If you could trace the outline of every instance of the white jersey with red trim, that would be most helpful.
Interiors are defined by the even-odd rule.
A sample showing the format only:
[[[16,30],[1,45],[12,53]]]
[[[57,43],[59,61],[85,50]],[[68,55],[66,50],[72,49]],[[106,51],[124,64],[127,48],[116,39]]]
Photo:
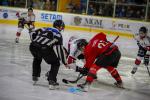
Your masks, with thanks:
[[[81,53],[81,51],[79,49],[78,51],[77,44],[78,43],[80,39],[76,38],[71,39],[68,43],[68,47],[69,55],[70,56],[76,59]]]
[[[28,15],[27,11],[26,13],[21,13],[19,18],[24,18],[26,20],[24,21],[29,21],[34,22],[35,20],[35,14],[33,12],[32,15]]]
[[[150,46],[150,37],[148,36],[143,37],[145,38],[141,38],[139,34],[136,34],[134,37],[134,39],[138,42],[136,43],[144,48],[146,48]]]

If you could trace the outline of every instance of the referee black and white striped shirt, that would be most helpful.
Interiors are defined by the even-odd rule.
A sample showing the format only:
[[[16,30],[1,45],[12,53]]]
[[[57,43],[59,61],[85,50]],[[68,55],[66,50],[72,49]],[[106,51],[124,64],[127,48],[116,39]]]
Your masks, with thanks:
[[[55,52],[57,56],[60,60],[61,62],[62,60],[62,63],[66,65],[67,63],[66,58],[66,54],[63,47],[63,39],[61,34],[59,30],[55,28],[39,28],[32,32],[30,32],[30,35],[32,43],[38,44],[39,46],[44,47],[48,47],[53,48],[53,49]]]

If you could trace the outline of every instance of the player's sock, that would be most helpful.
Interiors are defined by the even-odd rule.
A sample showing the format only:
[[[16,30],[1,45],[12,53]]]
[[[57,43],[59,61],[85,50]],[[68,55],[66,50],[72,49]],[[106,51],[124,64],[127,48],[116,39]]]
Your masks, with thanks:
[[[137,70],[139,65],[140,65],[141,61],[142,60],[136,59],[135,61],[135,65],[132,70],[131,73],[134,74],[135,74]]]
[[[92,83],[95,78],[96,80],[96,75],[97,71],[102,67],[95,65],[97,64],[93,64],[90,69],[87,76],[86,81],[90,83]]]
[[[110,73],[112,77],[116,80],[116,83],[121,85],[122,84],[123,86],[122,81],[122,80],[118,72],[114,67],[110,66],[108,66],[107,69]]]

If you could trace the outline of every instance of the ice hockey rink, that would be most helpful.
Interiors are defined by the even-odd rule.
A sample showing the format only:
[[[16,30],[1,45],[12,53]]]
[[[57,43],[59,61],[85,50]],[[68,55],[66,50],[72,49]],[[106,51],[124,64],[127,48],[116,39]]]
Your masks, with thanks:
[[[134,59],[136,56],[137,50],[137,46],[135,40],[126,38],[120,37],[116,42],[120,49],[122,54],[122,57],[118,67],[118,70],[123,80],[125,89],[116,88],[113,84],[115,81],[105,69],[100,70],[97,75],[99,79],[93,83],[89,92],[79,92],[75,94],[69,92],[68,90],[69,86],[67,86],[60,81],[64,78],[73,80],[76,79],[78,73],[76,73],[72,70],[67,69],[62,65],[60,68],[58,76],[58,81],[60,84],[60,90],[49,90],[48,87],[48,82],[47,82],[44,74],[49,70],[50,66],[43,61],[42,64],[42,71],[41,76],[36,86],[32,86],[32,56],[29,51],[29,47],[30,41],[29,35],[26,28],[22,33],[19,44],[15,44],[15,35],[17,28],[16,26],[5,25],[0,24],[0,100],[150,100],[150,78],[147,72],[146,68],[142,63],[134,77],[130,73],[132,68],[134,64]],[[96,34],[92,33],[82,32],[65,30],[63,33],[65,46],[67,46],[67,42],[70,36],[74,35],[89,39]],[[117,36],[108,35],[108,40],[112,41]]]

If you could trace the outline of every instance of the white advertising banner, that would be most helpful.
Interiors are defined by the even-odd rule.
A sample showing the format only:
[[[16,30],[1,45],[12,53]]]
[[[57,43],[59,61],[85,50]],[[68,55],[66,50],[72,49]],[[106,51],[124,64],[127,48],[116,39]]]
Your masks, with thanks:
[[[34,10],[34,12],[36,16],[36,21],[48,23],[53,23],[56,19],[60,19],[64,20],[64,21],[66,25],[75,26],[83,27],[94,28],[100,28],[108,30],[113,30],[119,32],[127,32],[132,34],[133,33],[137,33],[140,27],[142,26],[146,26],[149,30],[150,33],[150,23],[143,22],[137,21],[126,20],[118,19],[108,18],[100,17],[90,16],[82,15],[68,14],[64,13],[52,12],[44,11]],[[22,13],[23,12],[27,12],[27,9],[13,8],[0,7],[0,19],[15,19],[17,20],[16,12]]]

